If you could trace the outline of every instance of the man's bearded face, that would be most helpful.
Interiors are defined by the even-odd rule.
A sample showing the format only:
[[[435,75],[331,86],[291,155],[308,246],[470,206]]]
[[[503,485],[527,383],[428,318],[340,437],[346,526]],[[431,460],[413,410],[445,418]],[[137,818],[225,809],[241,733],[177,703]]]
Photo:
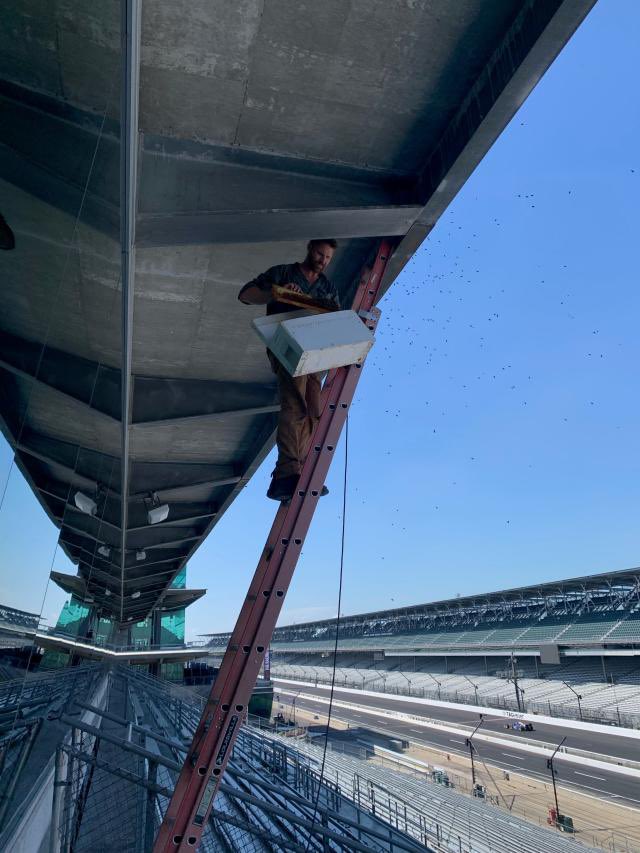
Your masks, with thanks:
[[[328,244],[322,243],[311,245],[308,251],[307,260],[309,265],[313,270],[317,274],[323,273],[331,261],[335,250]]]

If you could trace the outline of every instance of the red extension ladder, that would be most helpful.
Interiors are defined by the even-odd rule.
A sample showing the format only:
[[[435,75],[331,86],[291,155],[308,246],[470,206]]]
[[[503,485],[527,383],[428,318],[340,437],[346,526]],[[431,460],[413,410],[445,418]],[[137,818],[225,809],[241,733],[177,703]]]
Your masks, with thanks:
[[[154,845],[154,853],[172,853],[197,849],[217,791],[245,713],[307,533],[359,380],[362,365],[352,365],[331,371],[323,388],[321,416],[312,439],[311,447],[293,498],[288,505],[280,505],[235,627]],[[352,307],[373,331],[380,316],[375,306],[385,268],[392,248],[388,241],[382,240],[373,267],[364,270]]]

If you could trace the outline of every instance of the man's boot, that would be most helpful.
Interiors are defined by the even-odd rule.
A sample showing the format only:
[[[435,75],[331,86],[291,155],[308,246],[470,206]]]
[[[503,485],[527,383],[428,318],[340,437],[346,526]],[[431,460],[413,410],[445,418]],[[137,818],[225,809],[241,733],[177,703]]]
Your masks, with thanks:
[[[288,476],[279,478],[273,478],[270,485],[266,496],[276,501],[285,502],[290,501],[294,494],[299,478],[298,474]]]

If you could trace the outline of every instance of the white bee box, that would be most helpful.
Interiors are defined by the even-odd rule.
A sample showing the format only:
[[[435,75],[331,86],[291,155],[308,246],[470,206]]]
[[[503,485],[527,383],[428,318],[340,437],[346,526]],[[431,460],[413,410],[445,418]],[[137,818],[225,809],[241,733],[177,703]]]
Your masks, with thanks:
[[[270,348],[273,337],[278,328],[283,321],[312,315],[316,313],[309,309],[297,309],[290,312],[284,312],[277,314],[255,318],[252,322],[253,327],[266,346]]]
[[[372,333],[353,310],[341,311],[307,315],[286,319],[291,315],[274,315],[281,319],[268,345],[268,347],[293,377],[322,372],[339,367],[363,362],[374,343],[374,337]]]

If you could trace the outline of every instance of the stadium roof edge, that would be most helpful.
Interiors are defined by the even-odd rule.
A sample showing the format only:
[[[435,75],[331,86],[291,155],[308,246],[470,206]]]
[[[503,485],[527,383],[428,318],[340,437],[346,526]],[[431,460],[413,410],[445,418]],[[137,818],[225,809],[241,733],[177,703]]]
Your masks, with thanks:
[[[5,611],[14,613],[22,616],[40,619],[40,614],[27,611],[8,605],[4,604],[0,604],[0,611]]]
[[[418,613],[427,608],[446,608],[469,605],[483,601],[489,603],[496,600],[504,601],[527,597],[536,594],[543,596],[551,593],[580,591],[586,586],[593,586],[611,582],[619,582],[626,578],[640,582],[640,566],[629,569],[553,581],[485,593],[474,594],[388,609],[349,614],[340,619],[365,619],[386,618],[413,613]],[[303,626],[327,626],[335,623],[336,619],[332,618],[282,625],[278,625],[276,630],[294,629]],[[216,636],[229,632],[219,632],[215,634],[207,634],[201,636]]]

